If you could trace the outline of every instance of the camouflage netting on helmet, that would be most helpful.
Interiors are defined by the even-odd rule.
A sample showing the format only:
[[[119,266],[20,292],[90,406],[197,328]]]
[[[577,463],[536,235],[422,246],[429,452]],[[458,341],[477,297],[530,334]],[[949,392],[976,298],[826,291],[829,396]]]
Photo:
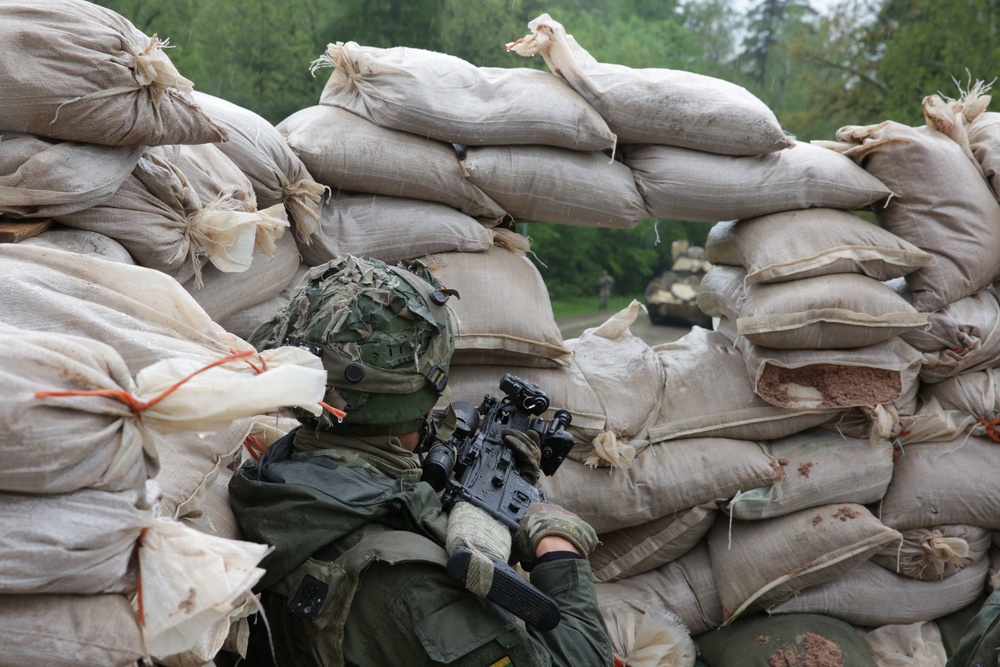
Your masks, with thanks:
[[[321,357],[328,375],[325,402],[348,413],[341,422],[329,412],[318,418],[318,427],[354,434],[402,433],[418,429],[446,386],[448,365],[454,348],[450,315],[444,303],[448,294],[422,263],[391,267],[378,260],[345,255],[310,270],[286,306],[255,330],[248,341],[260,350],[287,345],[304,347]],[[312,414],[295,412],[300,421],[313,425],[317,420]]]

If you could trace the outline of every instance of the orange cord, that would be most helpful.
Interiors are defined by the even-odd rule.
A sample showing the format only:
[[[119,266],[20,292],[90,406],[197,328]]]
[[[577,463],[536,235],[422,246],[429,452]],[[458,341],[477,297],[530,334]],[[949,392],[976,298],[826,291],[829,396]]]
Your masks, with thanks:
[[[1000,430],[998,430],[998,426],[1000,426],[1000,419],[996,419],[991,421],[981,420],[977,420],[977,422],[985,427],[987,435],[996,442],[1000,442]]]
[[[319,404],[320,406],[340,419],[343,419],[347,413],[324,402],[320,400]]]
[[[256,351],[250,350],[243,352],[235,353],[215,361],[192,373],[180,380],[157,396],[148,401],[142,401],[123,389],[105,390],[48,391],[39,391],[34,394],[36,398],[75,396],[101,396],[117,399],[130,408],[136,418],[141,420],[141,412],[159,403],[195,376],[214,367],[236,360],[252,356]]]

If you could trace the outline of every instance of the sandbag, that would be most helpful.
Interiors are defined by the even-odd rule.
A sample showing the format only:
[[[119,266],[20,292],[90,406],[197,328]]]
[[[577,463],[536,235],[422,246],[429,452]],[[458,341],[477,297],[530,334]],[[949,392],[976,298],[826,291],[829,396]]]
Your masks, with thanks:
[[[83,665],[99,665],[103,667],[130,667],[146,655],[141,628],[135,611],[126,595],[113,594],[88,596],[63,594],[64,595],[0,595],[0,625],[4,630],[3,650],[0,654],[0,667],[79,667]]]
[[[941,633],[934,621],[925,621],[906,624],[885,625],[863,633],[862,637],[868,645],[879,667],[945,667],[947,656]]]
[[[249,267],[258,245],[267,253],[279,228],[288,225],[284,210],[270,210],[266,219],[255,207],[255,200],[250,183],[216,147],[208,144],[197,147],[172,146],[148,149],[140,159],[132,174],[106,203],[72,214],[58,216],[57,221],[74,228],[97,232],[113,238],[126,248],[137,264],[166,273],[182,283],[192,279],[198,280],[203,266],[210,262],[224,272],[241,272]]]
[[[639,525],[704,503],[732,498],[738,491],[770,484],[776,478],[776,464],[759,444],[749,441],[707,437],[683,439],[648,447],[640,451],[627,469],[594,468],[572,461],[565,461],[554,476],[541,478],[540,486],[554,502],[564,506],[590,523],[598,533]]]
[[[227,133],[207,117],[191,98],[192,82],[181,75],[163,50],[168,41],[145,35],[128,20],[114,11],[83,0],[53,0],[43,3],[6,0],[0,4],[0,43],[7,45],[0,59],[0,127],[52,138],[97,144],[153,146],[168,144],[198,144],[227,140]]]
[[[650,217],[630,169],[620,162],[600,152],[584,152],[544,146],[492,146],[467,148],[461,163],[468,179],[494,200],[518,222],[547,222],[583,226],[630,229],[639,221]]]
[[[889,187],[895,195],[884,206],[874,207],[880,226],[935,256],[933,264],[906,275],[906,282],[913,295],[913,305],[920,312],[932,312],[984,288],[1000,277],[1000,269],[995,260],[1000,253],[1000,206],[977,166],[951,138],[929,127],[912,128],[893,121],[886,121],[877,125],[843,127],[835,135],[842,144],[840,150]]]
[[[855,625],[874,627],[890,624],[909,624],[937,618],[966,607],[982,594],[987,574],[988,562],[984,560],[944,579],[932,581],[921,581],[895,574],[871,561],[861,563],[838,578],[801,591],[796,595],[769,608],[769,613],[824,613]]]
[[[279,293],[266,300],[250,305],[231,313],[225,317],[219,318],[218,322],[224,329],[245,340],[250,338],[257,326],[270,320],[280,308],[286,305],[290,299],[292,294],[299,285],[307,272],[311,267],[303,262],[299,262],[298,266],[287,284],[283,287]]]
[[[283,203],[299,236],[306,240],[317,227],[319,205],[327,189],[315,180],[305,165],[291,149],[280,132],[268,121],[252,111],[218,97],[194,90],[192,97],[213,120],[227,132],[229,140],[215,144],[249,179],[255,192],[258,209],[265,209]]]
[[[498,223],[507,215],[503,209],[463,175],[456,152],[450,144],[405,132],[381,127],[352,112],[330,105],[317,105],[296,111],[277,125],[277,130],[284,135],[288,145],[319,182],[333,189],[442,203],[491,226]]]
[[[85,488],[119,491],[142,488],[148,478],[155,475],[159,466],[156,453],[126,405],[110,397],[84,396],[45,399],[37,397],[36,392],[89,391],[119,391],[131,393],[137,390],[131,374],[122,357],[110,345],[74,335],[43,331],[30,331],[0,324],[0,340],[7,353],[0,362],[0,373],[6,398],[0,405],[0,442],[5,443],[3,456],[0,460],[0,491],[27,494],[65,493]]]
[[[589,558],[595,582],[608,582],[623,579],[656,569],[685,555],[699,543],[713,524],[717,514],[715,501],[672,513],[645,523],[600,534],[598,546]]]
[[[901,544],[887,546],[872,557],[871,561],[897,574],[921,580],[936,580],[952,576],[963,569],[986,558],[992,543],[991,530],[973,526],[953,525],[940,525],[933,528],[919,528],[903,531]]]
[[[114,194],[136,166],[143,149],[137,146],[106,146],[66,141],[53,141],[27,134],[4,132],[0,135],[0,214],[14,218],[46,218],[82,210],[104,202]]]
[[[236,313],[278,296],[293,279],[301,264],[297,242],[292,233],[283,233],[274,240],[275,248],[271,254],[257,253],[248,269],[239,273],[225,272],[210,264],[204,267],[201,274],[201,286],[196,286],[197,279],[193,278],[184,283],[184,287],[212,319],[220,323]]]
[[[698,306],[709,316],[726,318],[735,323],[739,335],[759,346],[782,349],[850,349],[874,345],[926,324],[928,315],[921,313],[881,282],[867,276],[852,273],[834,274],[771,284],[745,284],[746,271],[741,268],[714,264],[702,279],[697,299]]]
[[[601,114],[622,144],[666,144],[727,155],[755,155],[780,150],[794,143],[786,136],[773,112],[760,100],[744,88],[728,81],[684,71],[665,69],[634,69],[619,65],[599,63],[566,32],[563,26],[545,13],[527,24],[531,34],[506,47],[525,57],[541,54],[550,70],[562,78]]]
[[[883,496],[892,478],[893,466],[893,446],[888,440],[880,439],[873,443],[864,440],[846,437],[834,432],[816,428],[765,443],[766,450],[777,462],[780,467],[773,484],[740,491],[723,509],[732,517],[745,520],[766,519],[813,507],[836,503],[849,502],[864,504],[875,502]]]
[[[508,363],[521,366],[532,362],[553,366],[566,364],[570,351],[564,346],[562,336],[555,321],[546,287],[539,271],[524,254],[494,246],[481,253],[455,252],[435,254],[429,258],[429,268],[446,288],[457,290],[461,298],[449,300],[455,319],[455,349],[452,365],[486,364],[490,365]]]
[[[974,294],[962,298],[928,315],[928,327],[903,333],[900,337],[924,354],[924,362],[920,370],[920,381],[927,383],[936,383],[963,373],[984,370],[1000,365],[1000,302],[994,284]]]
[[[1000,147],[1000,113],[994,112],[981,112],[967,127],[969,147],[975,159],[981,167],[995,195],[1000,191],[1000,164],[997,160],[997,151]]]
[[[802,590],[837,578],[870,558],[886,544],[899,540],[900,534],[882,523],[864,506],[853,502],[815,507],[765,520],[717,522],[708,535],[707,540],[714,574],[727,625],[744,613],[760,610],[794,596]]]
[[[831,667],[878,667],[867,643],[851,625],[835,618],[821,614],[782,614],[773,616],[761,614],[739,620],[730,626],[700,635],[696,639],[700,654],[709,667],[750,667],[795,665]]]
[[[320,103],[340,107],[364,117],[378,125],[451,143],[474,145],[541,144],[586,151],[614,147],[615,137],[599,114],[577,93],[558,77],[547,72],[525,68],[478,67],[455,56],[407,47],[380,48],[361,46],[354,42],[328,44],[326,52],[312,66],[314,72],[321,67],[335,68],[321,93]]]
[[[723,620],[721,604],[716,586],[706,543],[702,541],[681,558],[649,572],[612,582],[594,584],[602,616],[608,625],[619,625],[619,619],[627,618],[636,612],[658,614],[669,613],[679,618],[694,636],[721,626]]]
[[[19,594],[70,593],[74,594],[129,593],[136,589],[136,572],[132,558],[135,544],[143,530],[155,521],[155,485],[144,485],[139,488],[113,492],[86,488],[66,493],[45,495],[4,493],[0,505],[0,527],[5,537],[5,549],[0,552],[0,594]]]
[[[679,438],[714,437],[760,440],[770,440],[787,436],[823,423],[834,417],[839,411],[832,409],[781,408],[768,403],[754,393],[752,384],[747,377],[745,363],[741,353],[724,334],[695,327],[678,341],[653,346],[664,368],[665,385],[659,412],[649,430],[649,441],[655,443]]]
[[[986,436],[1000,443],[1000,424],[997,420],[1000,409],[1000,390],[997,383],[1000,378],[1000,366],[982,370],[965,372],[935,383],[923,385],[920,390],[921,408],[913,417],[913,423],[925,429],[937,426],[936,434],[943,434],[939,439],[954,438],[965,432],[979,436]]]
[[[1000,504],[1000,485],[996,484],[995,470],[1000,469],[1000,447],[990,439],[971,435],[961,435],[951,441],[925,442],[907,445],[896,461],[893,477],[880,506],[882,522],[900,531],[917,528],[930,528],[945,524],[960,524],[1000,530],[1000,514],[995,510]]]
[[[781,212],[749,219],[719,222],[710,229],[705,249],[708,262],[742,267],[747,271],[746,283],[779,282],[835,273],[861,273],[881,281],[903,276],[932,262],[934,257],[910,243],[848,211],[826,208],[816,208]]]
[[[338,192],[325,199],[320,209],[319,229],[310,237],[308,244],[300,243],[301,260],[312,266],[323,264],[341,255],[349,254],[378,259],[391,264],[408,259],[416,259],[430,254],[446,252],[474,253],[484,251],[494,243],[494,236],[490,229],[463,213],[444,204],[389,196]]]
[[[625,163],[633,172],[638,190],[644,199],[650,217],[715,223],[721,220],[750,218],[784,211],[812,208],[859,209],[884,199],[891,194],[890,189],[875,177],[834,151],[799,142],[793,148],[758,156],[732,157],[668,146],[646,145],[627,145],[620,147]]]
[[[915,399],[919,388],[918,375],[923,363],[923,355],[897,337],[863,347],[843,350],[778,349],[755,345],[746,337],[728,333],[734,328],[729,320],[723,320],[718,329],[731,337],[742,354],[756,394],[773,405],[789,408],[833,408],[872,407],[882,404],[904,402]]]
[[[668,613],[644,612],[625,612],[611,617],[611,622],[606,624],[610,641],[616,657],[633,667],[694,667],[697,653],[694,642],[683,623],[675,615]]]
[[[31,237],[18,242],[22,245],[35,245],[59,249],[80,254],[92,255],[104,259],[130,265],[136,265],[129,252],[122,245],[112,238],[100,233],[69,228],[61,225],[56,225],[51,228]]]

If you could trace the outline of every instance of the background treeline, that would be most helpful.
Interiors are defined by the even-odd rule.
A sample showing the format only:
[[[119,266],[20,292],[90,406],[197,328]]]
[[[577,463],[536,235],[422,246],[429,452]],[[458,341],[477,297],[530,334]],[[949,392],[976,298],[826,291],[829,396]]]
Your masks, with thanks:
[[[936,91],[953,98],[974,79],[993,81],[1000,56],[1000,3],[995,0],[839,0],[818,14],[806,0],[548,0],[190,0],[99,0],[147,32],[170,40],[172,60],[198,89],[252,109],[275,124],[301,108],[316,104],[330,70],[310,74],[310,65],[332,41],[352,41],[373,47],[410,46],[449,53],[481,66],[545,68],[540,57],[529,59],[505,51],[504,44],[528,34],[527,23],[541,13],[550,13],[598,60],[631,66],[680,69],[725,79],[744,86],[772,108],[785,129],[800,140],[831,139],[839,127],[893,120],[909,124],[922,123],[920,100]],[[681,238],[703,244],[710,224],[648,219],[629,231],[542,224],[521,225],[521,231],[532,237],[537,260],[553,299],[595,294],[600,267],[607,267],[617,279],[617,293],[640,294],[650,278],[670,266],[670,241]]]

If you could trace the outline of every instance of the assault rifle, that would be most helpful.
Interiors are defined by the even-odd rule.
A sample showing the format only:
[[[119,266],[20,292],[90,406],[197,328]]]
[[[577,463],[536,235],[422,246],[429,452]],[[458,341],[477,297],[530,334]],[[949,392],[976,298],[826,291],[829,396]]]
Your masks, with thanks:
[[[550,406],[547,394],[536,385],[506,373],[500,383],[504,396],[501,400],[487,393],[478,409],[465,402],[453,402],[454,423],[443,429],[447,413],[434,413],[428,436],[417,450],[422,462],[422,478],[441,494],[442,505],[448,512],[458,501],[465,501],[479,507],[515,533],[526,509],[534,503],[548,501],[545,493],[524,479],[513,450],[503,441],[502,433],[506,428],[538,434],[541,451],[540,469],[546,475],[554,474],[574,444],[573,436],[566,431],[572,416],[565,410],[558,410],[550,423],[540,417]],[[539,629],[550,630],[559,623],[559,611],[555,601],[534,588],[506,563],[494,561],[493,585],[486,597]],[[448,572],[464,584],[472,552],[461,549],[449,559]]]

